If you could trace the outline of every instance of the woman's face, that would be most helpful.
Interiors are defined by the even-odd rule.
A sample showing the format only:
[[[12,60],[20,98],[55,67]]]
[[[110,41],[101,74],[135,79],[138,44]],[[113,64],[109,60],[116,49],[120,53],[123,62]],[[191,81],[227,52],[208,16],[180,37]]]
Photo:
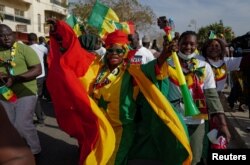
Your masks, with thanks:
[[[186,55],[190,55],[190,54],[194,53],[197,47],[197,40],[196,36],[192,35],[187,35],[185,36],[180,40],[179,45],[179,49],[182,53]]]
[[[110,66],[115,66],[115,67],[122,63],[124,54],[125,54],[125,50],[123,49],[121,45],[120,45],[115,44],[113,45],[107,49],[107,61]]]
[[[215,59],[220,57],[220,55],[222,52],[221,46],[219,42],[215,40],[213,40],[208,46],[206,50],[206,54],[208,58]]]

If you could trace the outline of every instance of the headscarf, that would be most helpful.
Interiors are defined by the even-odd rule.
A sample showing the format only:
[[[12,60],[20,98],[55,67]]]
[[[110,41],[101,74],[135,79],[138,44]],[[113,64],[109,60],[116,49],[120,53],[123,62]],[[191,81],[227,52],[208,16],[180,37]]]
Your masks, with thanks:
[[[105,43],[106,47],[110,47],[112,44],[116,44],[127,45],[128,43],[128,38],[127,34],[126,34],[123,32],[119,30],[117,30],[113,32],[109,34],[108,34],[105,40]]]
[[[113,32],[108,34],[105,40],[105,44],[106,48],[107,49],[113,45],[113,44],[117,44],[122,46],[125,51],[124,54],[123,58],[127,58],[128,52],[129,52],[128,41],[129,43],[128,39],[128,35],[122,31],[118,30],[116,30]],[[105,54],[104,59],[104,63],[107,63],[107,57]]]

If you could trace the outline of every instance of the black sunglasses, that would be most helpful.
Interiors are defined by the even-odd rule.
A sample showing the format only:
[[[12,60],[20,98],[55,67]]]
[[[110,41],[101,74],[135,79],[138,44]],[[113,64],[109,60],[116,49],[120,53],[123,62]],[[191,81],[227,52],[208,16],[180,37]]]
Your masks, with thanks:
[[[107,53],[110,54],[115,54],[113,53],[121,54],[125,53],[124,49],[107,49]]]

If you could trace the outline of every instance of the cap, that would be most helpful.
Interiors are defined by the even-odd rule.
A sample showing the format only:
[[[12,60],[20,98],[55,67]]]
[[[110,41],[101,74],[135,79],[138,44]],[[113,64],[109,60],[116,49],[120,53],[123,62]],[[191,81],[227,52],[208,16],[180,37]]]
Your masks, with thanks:
[[[150,37],[146,35],[144,35],[143,39],[142,37],[142,42],[150,42]]]

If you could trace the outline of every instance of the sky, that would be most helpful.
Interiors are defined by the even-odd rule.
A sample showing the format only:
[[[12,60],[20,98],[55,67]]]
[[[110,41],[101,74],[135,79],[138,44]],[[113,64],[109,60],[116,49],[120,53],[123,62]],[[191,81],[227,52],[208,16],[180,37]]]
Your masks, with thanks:
[[[250,29],[250,0],[224,0],[226,1],[218,0],[138,0],[141,4],[145,5],[150,6],[152,10],[153,10],[157,17],[161,16],[165,16],[174,20],[175,24],[175,30],[181,33],[187,30],[191,30],[198,31],[199,27],[204,27],[214,23],[218,23],[222,19],[224,26],[230,26],[234,32],[236,36],[240,36],[246,34]],[[69,0],[69,2],[77,2],[80,0]]]
[[[157,16],[165,16],[170,17],[174,20],[176,28],[175,31],[179,31],[182,32],[188,30],[195,30],[195,21],[196,23],[196,31],[200,28],[217,22],[218,24],[221,19],[223,22],[224,26],[232,27],[232,29],[235,33],[236,37],[237,36],[243,35],[250,31],[250,0],[224,0],[226,1],[218,0],[152,0],[140,0],[141,3],[150,6],[153,10]],[[187,26],[191,24],[191,27]]]

